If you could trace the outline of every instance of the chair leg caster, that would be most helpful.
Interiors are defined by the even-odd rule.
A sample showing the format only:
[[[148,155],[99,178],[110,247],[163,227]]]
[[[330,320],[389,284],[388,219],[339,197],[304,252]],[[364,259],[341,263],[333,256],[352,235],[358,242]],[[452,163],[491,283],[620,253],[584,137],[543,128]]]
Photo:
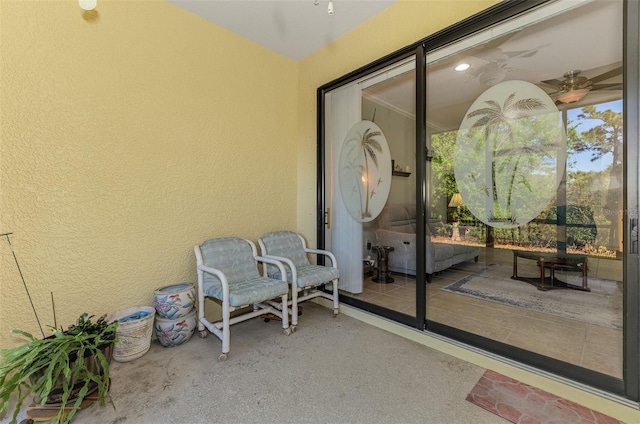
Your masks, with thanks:
[[[292,330],[291,327],[285,329],[284,328],[283,333],[288,336],[289,335],[294,331]]]
[[[225,361],[229,358],[228,357],[227,353],[222,353],[221,355],[220,353],[218,360],[221,362]]]
[[[288,328],[290,328],[292,333],[296,332],[297,328],[297,326],[295,325],[293,325]]]
[[[206,330],[203,330],[199,331],[199,334],[200,338],[206,338],[208,334],[208,331]]]

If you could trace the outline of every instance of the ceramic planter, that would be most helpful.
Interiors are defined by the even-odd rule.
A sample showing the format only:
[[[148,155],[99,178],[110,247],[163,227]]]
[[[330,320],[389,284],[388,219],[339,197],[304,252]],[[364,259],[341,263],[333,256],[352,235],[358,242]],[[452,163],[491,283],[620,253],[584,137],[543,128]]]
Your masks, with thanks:
[[[181,283],[165,286],[160,288],[155,291],[154,300],[154,305],[159,318],[176,319],[187,316],[193,310],[196,293],[194,284],[190,283]]]
[[[193,334],[197,326],[197,322],[196,309],[193,309],[187,316],[175,319],[156,317],[154,327],[157,338],[161,345],[168,347],[175,347],[188,341]]]

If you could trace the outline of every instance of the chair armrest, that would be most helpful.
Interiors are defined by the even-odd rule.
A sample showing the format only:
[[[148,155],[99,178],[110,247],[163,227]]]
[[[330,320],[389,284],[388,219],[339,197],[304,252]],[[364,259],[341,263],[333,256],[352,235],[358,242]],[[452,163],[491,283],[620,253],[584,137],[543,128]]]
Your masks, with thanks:
[[[223,293],[225,298],[229,298],[229,286],[228,281],[224,273],[218,269],[209,267],[202,264],[197,266],[197,270],[204,272],[214,275],[220,280],[223,288]]]
[[[332,265],[332,267],[337,268],[337,261],[334,254],[331,252],[325,250],[305,248],[305,252],[319,255],[323,255],[329,257],[331,261]]]
[[[286,282],[286,271],[282,262],[282,260],[276,259],[273,257],[258,256],[254,256],[255,260],[259,262],[267,263],[278,266],[279,269],[281,273],[281,280]]]
[[[297,281],[297,272],[296,267],[290,259],[283,257],[272,255],[265,255],[262,257],[274,260],[280,263],[281,267],[280,269],[282,277],[286,282],[286,271],[284,268],[283,264],[285,264],[291,269],[292,273],[292,282]]]

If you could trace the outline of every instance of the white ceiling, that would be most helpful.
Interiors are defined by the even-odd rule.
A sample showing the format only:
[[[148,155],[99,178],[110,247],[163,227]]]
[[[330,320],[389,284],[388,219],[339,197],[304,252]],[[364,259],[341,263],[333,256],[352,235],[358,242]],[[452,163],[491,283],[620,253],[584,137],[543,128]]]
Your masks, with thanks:
[[[334,15],[327,14],[329,0],[318,0],[316,6],[313,0],[167,0],[177,6],[294,60],[298,61],[322,48],[397,2],[397,0],[334,0]]]
[[[556,89],[540,82],[547,80],[562,79],[567,71],[579,69],[584,76],[591,78],[621,65],[622,56],[621,2],[594,2],[534,25],[526,24],[499,37],[491,30],[487,39],[469,44],[466,50],[444,56],[428,67],[428,107],[433,128],[450,129],[459,125],[461,117],[476,97],[490,86],[502,79],[520,79],[536,84],[552,95]],[[320,49],[394,4],[398,0],[334,0],[334,15],[327,15],[328,0],[318,0],[318,6],[311,0],[166,0],[173,4],[296,61],[300,60]],[[411,116],[415,114],[414,89],[414,78],[411,74],[402,75],[370,88],[364,93],[365,97]],[[580,104],[622,98],[620,89],[595,91],[588,94]],[[467,72],[455,72],[451,69],[462,60],[472,64]],[[617,76],[600,83],[621,82],[621,75]]]
[[[581,75],[593,78],[622,65],[622,3],[605,1],[591,3],[568,12],[496,37],[496,28],[489,31],[478,44],[461,51],[452,46],[451,53],[439,52],[427,56],[427,61],[432,62],[427,69],[427,105],[430,126],[437,129],[447,130],[458,127],[464,114],[478,96],[488,88],[503,80],[523,80],[537,85],[554,98],[558,92],[557,88],[541,82],[553,79],[562,80],[565,73],[572,70],[582,70]],[[415,76],[411,73],[399,76],[367,89],[365,96],[377,103],[383,104],[409,116],[415,116]],[[569,105],[575,107],[622,98],[621,86],[614,89],[592,90],[582,101]],[[622,75],[619,73],[598,83],[622,83]],[[462,62],[468,62],[471,66],[466,72],[455,72],[453,67]],[[443,57],[434,61],[438,53]],[[559,109],[570,106],[560,104]]]

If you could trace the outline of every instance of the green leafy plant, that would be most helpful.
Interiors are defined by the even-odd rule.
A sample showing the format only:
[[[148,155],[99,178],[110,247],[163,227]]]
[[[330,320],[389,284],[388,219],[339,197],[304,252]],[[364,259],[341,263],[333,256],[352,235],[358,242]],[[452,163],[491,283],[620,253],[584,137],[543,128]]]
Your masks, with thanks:
[[[13,348],[0,351],[0,416],[7,411],[11,395],[16,394],[17,400],[11,422],[16,423],[18,414],[25,400],[32,394],[37,404],[60,403],[60,408],[52,421],[62,423],[68,423],[80,408],[86,396],[97,390],[97,400],[102,407],[107,399],[113,405],[108,391],[109,379],[109,367],[113,346],[116,341],[116,330],[118,322],[108,323],[103,316],[93,323],[92,317],[84,312],[75,323],[66,330],[56,330],[54,334],[43,339],[38,339],[25,331],[13,330],[13,334],[19,334],[28,339],[27,343]]]

